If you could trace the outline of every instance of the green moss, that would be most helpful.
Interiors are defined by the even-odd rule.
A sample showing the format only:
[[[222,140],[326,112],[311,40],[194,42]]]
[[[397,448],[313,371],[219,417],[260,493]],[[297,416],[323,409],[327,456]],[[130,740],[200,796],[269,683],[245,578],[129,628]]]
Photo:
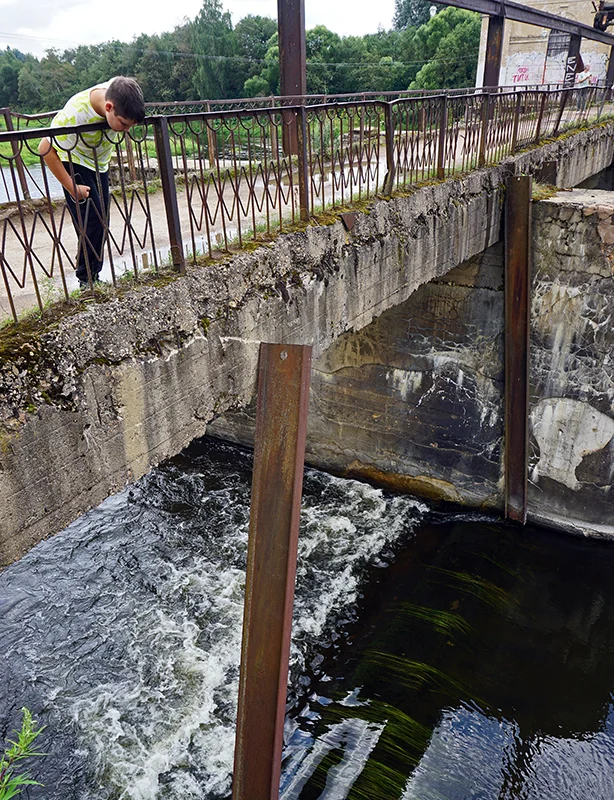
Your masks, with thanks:
[[[551,184],[533,182],[532,189],[532,199],[535,201],[545,200],[550,198],[557,194],[560,190],[559,188]]]

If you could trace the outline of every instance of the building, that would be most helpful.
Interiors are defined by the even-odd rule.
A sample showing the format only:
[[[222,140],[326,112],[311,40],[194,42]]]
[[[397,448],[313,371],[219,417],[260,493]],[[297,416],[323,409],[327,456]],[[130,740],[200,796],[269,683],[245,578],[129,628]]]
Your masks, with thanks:
[[[569,48],[570,35],[520,23],[506,20],[503,37],[502,62],[498,85],[507,86],[532,85],[545,83],[562,84],[565,72],[565,64]],[[524,0],[525,4],[543,11],[592,25],[595,11],[591,0],[567,0],[561,3],[550,0]],[[590,65],[593,82],[605,80],[610,47],[595,41],[583,40],[580,53],[583,62]],[[476,84],[482,86],[488,26],[488,16],[483,18]]]

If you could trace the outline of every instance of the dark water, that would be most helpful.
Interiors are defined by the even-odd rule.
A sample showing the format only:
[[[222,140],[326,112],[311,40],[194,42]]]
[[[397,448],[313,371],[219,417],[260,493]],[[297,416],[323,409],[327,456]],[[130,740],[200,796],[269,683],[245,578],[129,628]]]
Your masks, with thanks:
[[[287,751],[283,798],[326,798],[428,800],[609,800],[614,797],[614,580],[614,547],[527,528],[524,532],[476,522],[452,522],[439,527],[424,527],[380,580],[370,583],[364,613],[335,658],[324,660],[317,669],[322,672],[299,715],[293,715],[294,730]]]
[[[533,530],[518,532],[480,520],[443,520],[412,498],[391,496],[371,487],[309,470],[305,481],[297,585],[289,714],[281,797],[291,799],[482,800],[602,800],[614,798],[611,690],[614,682],[613,548]],[[46,785],[29,791],[32,798],[142,800],[230,797],[250,484],[251,456],[228,445],[205,441],[101,506],[0,574],[0,733],[9,733],[25,704],[47,727],[40,745],[49,755],[33,764],[36,778]]]

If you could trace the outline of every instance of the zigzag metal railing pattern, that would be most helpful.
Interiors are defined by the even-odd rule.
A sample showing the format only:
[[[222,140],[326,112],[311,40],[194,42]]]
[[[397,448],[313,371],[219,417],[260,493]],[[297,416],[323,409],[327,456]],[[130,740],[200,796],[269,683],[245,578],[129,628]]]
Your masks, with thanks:
[[[429,180],[442,179],[497,162],[530,144],[614,112],[610,91],[601,89],[535,89],[414,94],[390,100],[350,97],[347,101],[221,110],[151,116],[115,143],[109,209],[99,216],[105,231],[105,279],[115,284],[127,268],[135,277],[179,263],[168,251],[176,238],[183,244],[180,260],[196,261],[259,239],[269,239],[294,223],[326,209],[337,209]],[[33,306],[43,310],[50,299],[67,298],[76,285],[74,274],[77,249],[87,244],[84,226],[76,233],[59,187],[54,183],[38,154],[39,139],[72,132],[78,138],[95,129],[108,136],[104,125],[57,129],[35,127],[50,122],[50,115],[37,115],[15,125],[19,130],[0,133],[0,321],[17,320],[21,311]],[[171,154],[166,157],[155,134],[163,119]],[[163,171],[171,176],[171,190],[158,191]],[[85,202],[81,216],[98,213]],[[170,215],[174,204],[179,210],[172,229]],[[71,163],[71,150],[67,148],[63,159]]]

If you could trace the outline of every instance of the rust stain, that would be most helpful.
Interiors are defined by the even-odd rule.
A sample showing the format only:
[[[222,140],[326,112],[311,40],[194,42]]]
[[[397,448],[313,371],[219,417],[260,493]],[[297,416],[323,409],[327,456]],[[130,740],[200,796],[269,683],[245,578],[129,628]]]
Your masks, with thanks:
[[[412,494],[438,502],[449,502],[463,505],[467,504],[454,485],[450,482],[424,475],[414,476],[398,473],[382,471],[373,465],[354,460],[345,470],[345,476],[351,478],[358,478],[375,483],[387,489]]]

